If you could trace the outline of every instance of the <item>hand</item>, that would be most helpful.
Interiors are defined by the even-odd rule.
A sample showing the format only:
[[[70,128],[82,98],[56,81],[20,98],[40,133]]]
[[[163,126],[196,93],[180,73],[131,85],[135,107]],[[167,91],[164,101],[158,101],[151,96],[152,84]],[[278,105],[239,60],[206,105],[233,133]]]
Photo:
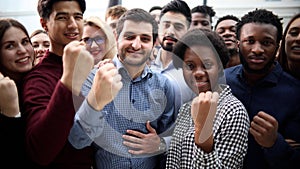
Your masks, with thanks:
[[[259,145],[263,147],[268,147],[266,148],[272,147],[275,142],[277,138],[278,123],[276,119],[270,115],[262,111],[260,111],[253,119],[251,123],[250,130],[250,132],[253,136]]]
[[[77,41],[73,41],[69,43],[69,44],[65,46],[63,56],[63,74],[61,80],[62,83],[70,90],[76,95],[79,95],[83,82],[85,81],[92,68],[94,64],[94,60],[92,55],[85,49],[85,44],[82,42]]]
[[[300,149],[300,143],[298,143],[294,140],[290,139],[285,139],[285,140],[292,148],[296,149]]]
[[[206,91],[208,92],[201,92],[198,97],[194,98],[192,102],[191,109],[191,114],[194,122],[195,128],[195,144],[199,146],[207,151],[211,151],[213,144],[213,120],[214,120],[217,108],[218,98],[219,100],[219,94],[216,92]]]
[[[121,79],[121,75],[119,74],[117,69],[111,61],[109,63],[107,60],[100,64],[99,63],[99,68],[95,75],[92,87],[89,93],[87,98],[89,103],[94,109],[99,111],[100,110],[107,104],[111,102],[123,86]]]
[[[148,134],[145,134],[138,131],[131,130],[127,130],[127,133],[134,136],[124,135],[123,134],[123,139],[126,140],[122,143],[130,148],[131,148],[128,152],[135,155],[147,154],[151,154],[158,153],[159,149],[160,142],[160,138],[157,134],[155,129],[151,127],[149,120],[146,124],[146,126],[149,132]]]
[[[17,88],[15,82],[8,77],[4,77],[1,72],[0,75],[0,105],[1,113],[9,117],[15,117],[19,112],[19,104],[18,93]]]

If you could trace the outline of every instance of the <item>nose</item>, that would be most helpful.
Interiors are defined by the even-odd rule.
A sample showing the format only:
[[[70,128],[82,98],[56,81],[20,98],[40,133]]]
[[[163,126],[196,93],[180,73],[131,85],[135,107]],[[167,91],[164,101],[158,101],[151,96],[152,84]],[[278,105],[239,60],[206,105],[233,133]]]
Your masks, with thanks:
[[[167,28],[166,33],[168,36],[173,36],[175,33],[175,29],[173,24],[169,24],[171,25]]]
[[[141,40],[139,36],[138,36],[133,40],[132,44],[132,48],[133,46],[134,50],[137,50],[141,48]]]
[[[91,47],[91,48],[94,47],[98,47],[97,42],[96,44],[95,40],[92,40]]]
[[[20,45],[19,43],[17,53],[20,54],[27,52],[26,51],[25,45],[24,47],[21,43]]]
[[[69,28],[76,28],[77,26],[77,24],[76,20],[72,15],[69,20],[68,27]]]
[[[264,49],[263,49],[261,44],[259,42],[255,42],[257,43],[253,44],[252,52],[256,54],[262,54],[264,51]]]
[[[196,67],[193,73],[194,77],[197,79],[201,78],[201,77],[205,76],[206,72],[205,74],[206,70],[204,67],[199,66],[197,67]]]
[[[224,37],[230,37],[235,35],[235,32],[231,31],[228,29],[226,29],[222,35]]]

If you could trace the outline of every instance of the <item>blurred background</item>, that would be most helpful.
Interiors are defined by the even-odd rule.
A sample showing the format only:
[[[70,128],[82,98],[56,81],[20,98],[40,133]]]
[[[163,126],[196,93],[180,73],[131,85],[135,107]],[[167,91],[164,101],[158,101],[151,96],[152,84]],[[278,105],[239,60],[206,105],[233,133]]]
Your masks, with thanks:
[[[276,14],[283,18],[284,27],[287,22],[291,17],[297,13],[300,13],[300,0],[185,0],[191,9],[192,8],[198,5],[207,5],[213,7],[217,15],[213,19],[213,23],[220,17],[224,15],[231,14],[236,16],[240,18],[242,16],[246,13],[256,8],[264,8],[272,11]],[[39,18],[36,7],[37,7],[37,0],[8,0],[6,1],[2,0],[0,3],[0,17],[11,17],[19,20],[23,24],[25,25],[29,33],[38,28],[41,28],[39,21]],[[101,17],[103,20],[107,7],[117,5],[115,4],[120,4],[124,6],[128,9],[135,8],[141,8],[147,11],[153,6],[162,6],[168,3],[171,0],[86,0],[87,5],[87,9],[83,17],[94,15]]]

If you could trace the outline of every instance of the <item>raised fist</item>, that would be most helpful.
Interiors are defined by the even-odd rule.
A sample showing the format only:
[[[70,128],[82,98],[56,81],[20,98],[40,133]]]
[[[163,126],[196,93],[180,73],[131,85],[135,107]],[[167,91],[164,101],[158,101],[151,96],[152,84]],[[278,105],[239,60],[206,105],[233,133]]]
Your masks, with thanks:
[[[79,95],[83,82],[85,81],[88,75],[93,67],[94,63],[94,60],[91,54],[86,50],[85,45],[83,42],[76,41],[72,41],[72,42],[65,46],[63,54],[63,74],[61,80],[64,85],[76,95]]]

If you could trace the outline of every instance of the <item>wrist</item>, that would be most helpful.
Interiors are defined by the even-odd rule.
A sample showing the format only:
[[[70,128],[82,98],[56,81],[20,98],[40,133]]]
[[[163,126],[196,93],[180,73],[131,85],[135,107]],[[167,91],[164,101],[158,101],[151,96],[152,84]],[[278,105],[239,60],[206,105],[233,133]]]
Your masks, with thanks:
[[[166,143],[164,139],[161,137],[160,136],[160,141],[158,149],[159,152],[165,152],[167,149]]]

